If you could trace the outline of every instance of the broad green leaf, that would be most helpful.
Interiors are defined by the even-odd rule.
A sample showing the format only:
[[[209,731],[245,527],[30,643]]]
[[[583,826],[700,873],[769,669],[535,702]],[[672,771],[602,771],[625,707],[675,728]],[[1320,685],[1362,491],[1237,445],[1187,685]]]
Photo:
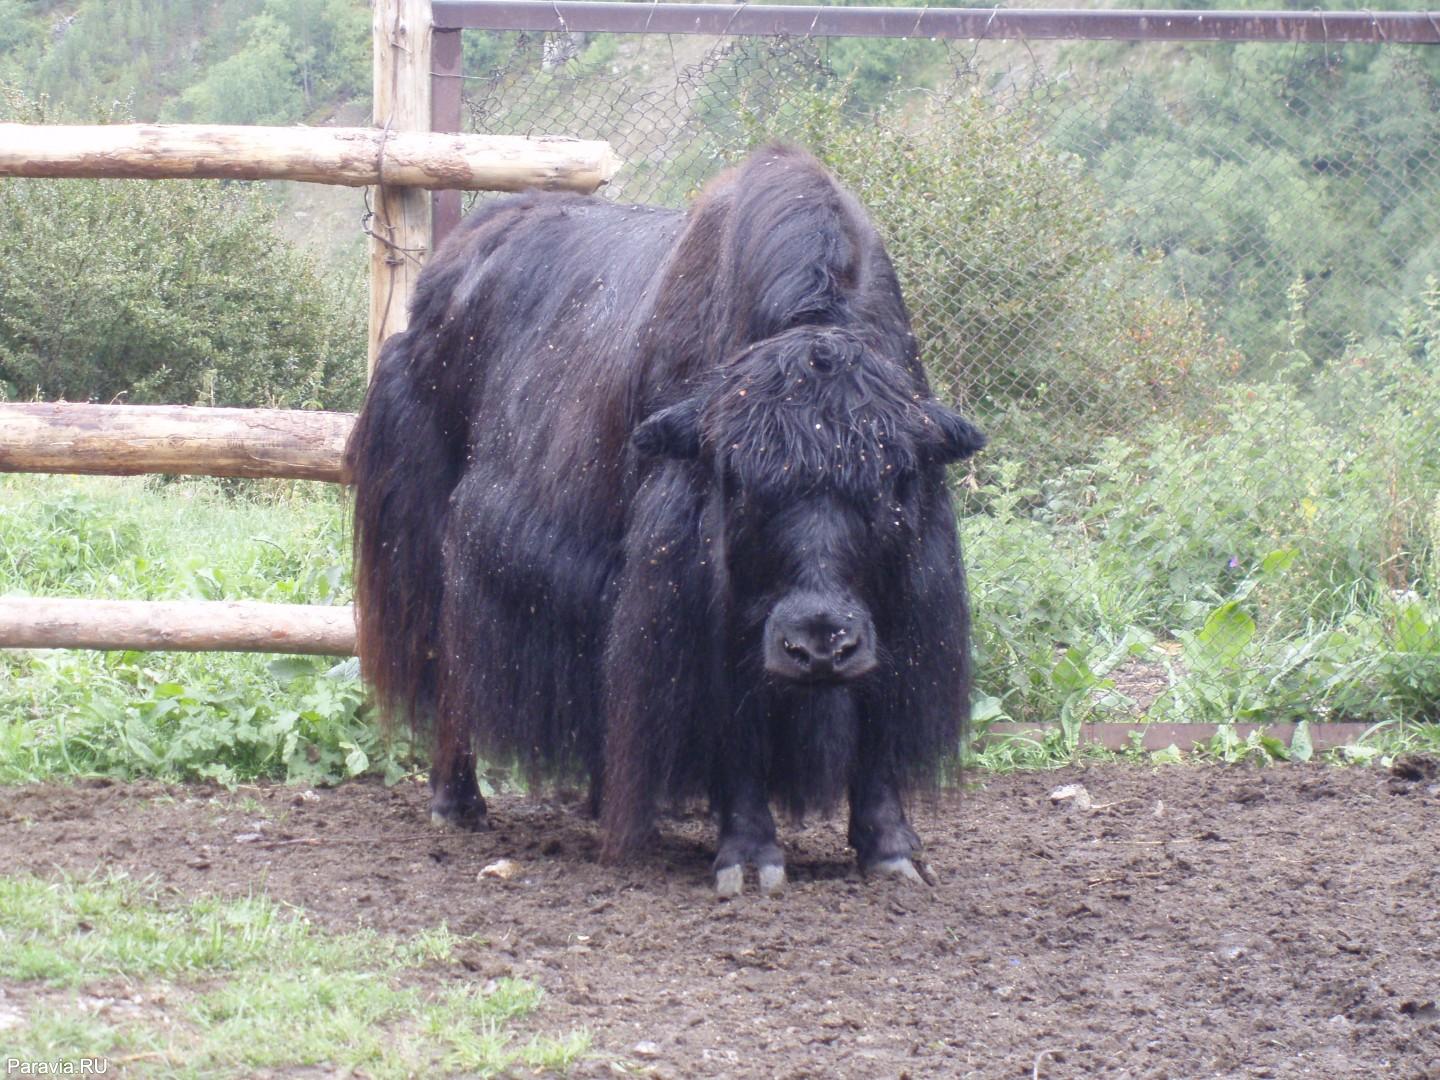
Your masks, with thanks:
[[[160,758],[147,743],[145,737],[148,733],[138,720],[133,719],[126,723],[123,735],[124,741],[128,749],[137,757],[152,768],[160,764]]]
[[[1440,636],[1425,618],[1419,603],[1409,603],[1401,610],[1396,620],[1394,635],[1395,648],[1399,651],[1415,653],[1440,652]]]
[[[1071,647],[1052,669],[1051,680],[1056,688],[1067,694],[1079,692],[1092,688],[1099,680],[1088,664],[1085,653],[1078,648]]]
[[[995,720],[1005,715],[1000,698],[991,695],[977,694],[973,702],[971,712],[971,720],[975,723],[983,723]]]
[[[282,656],[268,663],[266,668],[279,682],[288,683],[294,679],[308,675],[313,675],[316,671],[316,662],[308,658],[296,656]]]
[[[1193,659],[1200,665],[1223,669],[1233,665],[1253,638],[1256,630],[1254,619],[1233,600],[1215,609],[1207,618],[1201,629],[1195,636],[1197,654]]]
[[[1280,739],[1270,735],[1261,734],[1258,740],[1259,746],[1272,758],[1278,760],[1289,760],[1289,750]]]
[[[1261,566],[1262,573],[1268,576],[1280,573],[1290,568],[1300,554],[1299,548],[1288,547],[1275,550],[1266,555],[1262,561]]]
[[[1210,751],[1223,760],[1232,760],[1243,744],[1232,725],[1220,725],[1210,741]]]
[[[1296,725],[1289,749],[1291,759],[1303,762],[1311,760],[1313,753],[1313,746],[1307,721],[1300,721]]]
[[[369,767],[369,759],[365,752],[359,747],[349,743],[342,743],[342,748],[348,749],[345,759],[347,774],[352,777],[357,776],[364,772]]]

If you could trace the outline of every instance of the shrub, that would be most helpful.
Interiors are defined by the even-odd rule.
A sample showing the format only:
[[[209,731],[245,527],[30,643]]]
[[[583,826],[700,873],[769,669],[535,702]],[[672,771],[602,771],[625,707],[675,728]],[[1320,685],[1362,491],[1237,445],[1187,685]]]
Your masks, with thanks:
[[[209,181],[157,181],[0,179],[0,299],[0,396],[51,399],[256,405],[352,407],[363,387],[365,343],[359,281],[327,279],[307,256],[285,243],[275,231],[273,213],[256,187]],[[32,108],[26,119],[44,119]],[[12,99],[12,114],[25,108]]]
[[[1440,719],[1440,461],[1440,290],[1432,280],[1389,342],[1353,350],[1318,372],[1302,353],[1293,362],[1307,380],[1238,385],[1218,395],[1200,423],[1164,416],[1126,440],[1104,439],[1093,459],[1040,479],[1016,462],[1004,463],[971,499],[986,510],[963,521],[974,592],[980,714],[1039,720],[1104,712],[1191,721],[1288,720],[1321,717],[1375,721]],[[1139,707],[1119,692],[1108,674],[1133,659],[1166,687],[1156,700]]]
[[[1099,432],[1134,431],[1150,416],[1203,393],[1216,374],[1234,362],[1227,349],[1206,332],[1197,311],[1166,293],[1151,263],[1106,244],[1104,200],[1071,157],[1047,148],[1022,112],[1006,109],[989,96],[964,90],[947,95],[915,94],[895,98],[883,109],[856,115],[843,93],[798,95],[777,112],[758,100],[739,127],[750,144],[781,135],[809,146],[864,203],[885,240],[909,304],[927,367],[940,392],[973,412],[990,428],[997,454],[1022,445],[1030,458],[1075,461],[1088,455]]]

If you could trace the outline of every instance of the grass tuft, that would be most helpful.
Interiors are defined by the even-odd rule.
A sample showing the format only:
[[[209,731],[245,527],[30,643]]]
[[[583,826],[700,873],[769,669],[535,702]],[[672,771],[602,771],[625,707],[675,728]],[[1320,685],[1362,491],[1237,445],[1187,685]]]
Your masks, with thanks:
[[[331,935],[315,927],[300,913],[263,898],[193,900],[170,904],[153,888],[121,876],[87,881],[0,877],[0,970],[23,1021],[6,1032],[9,1056],[35,1061],[77,1060],[88,1056],[143,1065],[147,1076],[205,1076],[308,1067],[361,1071],[378,1078],[433,1074],[498,1075],[518,1063],[564,1073],[590,1046],[584,1033],[516,1039],[508,1025],[540,1009],[543,993],[532,984],[510,978],[477,983],[453,960],[455,947],[465,941],[441,927],[405,940],[364,930]]]

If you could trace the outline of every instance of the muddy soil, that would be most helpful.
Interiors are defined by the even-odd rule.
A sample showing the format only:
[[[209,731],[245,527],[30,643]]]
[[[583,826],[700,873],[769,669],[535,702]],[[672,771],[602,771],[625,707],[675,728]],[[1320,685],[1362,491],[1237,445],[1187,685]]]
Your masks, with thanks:
[[[595,1052],[577,1071],[586,1078],[634,1072],[662,1077],[1440,1077],[1440,787],[1431,761],[1405,773],[1299,765],[1257,769],[1112,767],[974,778],[968,791],[915,814],[938,885],[861,881],[850,862],[840,820],[784,829],[793,884],[781,899],[715,900],[708,881],[710,827],[702,815],[667,822],[651,856],[621,869],[598,863],[596,830],[576,800],[492,799],[493,832],[437,833],[425,823],[423,788],[357,783],[308,795],[284,786],[220,790],[152,785],[8,788],[0,801],[0,849],[6,872],[75,873],[114,869],[153,877],[187,894],[267,892],[322,925],[404,931],[441,924],[484,940],[465,947],[451,977],[484,980],[508,973],[537,981],[549,994],[530,1023],[552,1033],[587,1027]],[[1050,799],[1054,788],[1083,783],[1094,806]],[[483,873],[502,858],[518,864],[510,878]]]

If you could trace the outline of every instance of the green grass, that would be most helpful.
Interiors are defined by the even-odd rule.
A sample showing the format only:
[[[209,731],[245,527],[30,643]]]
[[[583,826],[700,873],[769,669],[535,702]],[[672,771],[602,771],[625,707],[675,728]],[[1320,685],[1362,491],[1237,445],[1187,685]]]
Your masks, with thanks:
[[[517,1039],[508,1025],[541,1007],[543,993],[530,983],[508,979],[477,984],[452,958],[463,940],[440,928],[405,939],[364,931],[329,934],[267,899],[167,901],[154,891],[124,877],[88,881],[0,878],[0,977],[22,1022],[5,1032],[7,1055],[34,1062],[103,1057],[151,1076],[208,1077],[305,1066],[362,1071],[374,1077],[457,1074],[491,1076],[518,1064],[562,1073],[589,1049],[585,1032]],[[95,1008],[107,998],[123,1002],[120,1010]]]
[[[374,770],[396,778],[409,767],[409,748],[380,738],[353,671],[325,659],[243,654],[33,651],[0,653],[0,783],[69,775],[154,776],[170,779],[213,779],[227,784],[262,776],[315,784]],[[314,604],[346,603],[350,600],[348,528],[345,503],[336,488],[319,484],[0,476],[0,594],[136,599],[246,599]]]
[[[0,475],[0,591],[63,597],[238,600],[316,604],[347,603],[350,598],[348,521],[344,497],[336,486],[314,482],[182,480]]]
[[[1287,744],[1262,727],[1242,738],[1233,726],[1221,725],[1210,739],[1186,753],[1174,745],[1156,750],[1145,750],[1136,736],[1134,746],[1114,752],[1095,744],[1081,742],[1061,724],[1052,725],[1041,734],[998,734],[972,739],[960,757],[966,768],[998,773],[1062,768],[1070,765],[1107,762],[1126,762],[1150,766],[1182,764],[1268,765],[1286,761],[1318,760],[1334,766],[1373,765],[1388,768],[1400,755],[1410,753],[1440,754],[1440,724],[1419,724],[1389,721],[1372,726],[1356,742],[1316,754],[1310,746],[1309,729]],[[983,735],[985,724],[978,725]]]

